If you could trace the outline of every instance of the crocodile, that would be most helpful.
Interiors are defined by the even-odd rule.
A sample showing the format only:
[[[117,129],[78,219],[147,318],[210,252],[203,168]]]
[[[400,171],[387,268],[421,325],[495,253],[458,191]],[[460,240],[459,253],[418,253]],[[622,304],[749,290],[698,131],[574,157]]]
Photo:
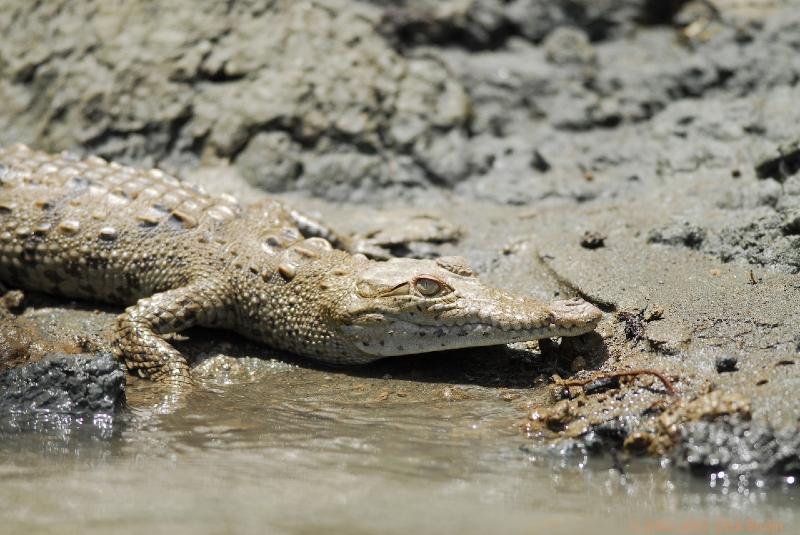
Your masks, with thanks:
[[[271,198],[245,206],[229,195],[214,196],[159,169],[137,169],[92,156],[80,158],[70,153],[50,154],[19,144],[0,149],[0,280],[4,285],[72,298],[100,301],[129,307],[118,316],[111,342],[115,354],[130,372],[152,380],[178,385],[193,384],[188,362],[164,337],[194,326],[229,329],[273,347],[334,365],[362,364],[386,357],[556,337],[577,336],[594,330],[603,313],[579,297],[546,304],[483,284],[462,257],[375,260],[354,252],[352,245],[315,219]]]

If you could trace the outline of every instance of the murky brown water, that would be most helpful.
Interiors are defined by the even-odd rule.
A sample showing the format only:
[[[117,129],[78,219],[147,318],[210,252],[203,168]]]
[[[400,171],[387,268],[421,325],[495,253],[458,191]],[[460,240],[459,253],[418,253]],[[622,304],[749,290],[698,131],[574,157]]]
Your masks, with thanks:
[[[778,488],[738,487],[736,482],[697,481],[652,461],[629,464],[624,475],[610,468],[610,460],[562,457],[544,452],[533,454],[522,447],[531,445],[513,425],[521,416],[515,403],[498,404],[496,388],[465,385],[458,400],[420,395],[414,384],[383,378],[366,378],[261,360],[255,365],[256,382],[228,384],[224,375],[177,404],[165,401],[155,386],[136,380],[129,386],[130,421],[103,438],[104,423],[98,420],[92,433],[77,433],[71,425],[45,433],[5,435],[0,446],[0,533],[308,533],[312,532],[467,533],[794,533],[800,516],[795,491]],[[448,386],[426,385],[426,393]]]

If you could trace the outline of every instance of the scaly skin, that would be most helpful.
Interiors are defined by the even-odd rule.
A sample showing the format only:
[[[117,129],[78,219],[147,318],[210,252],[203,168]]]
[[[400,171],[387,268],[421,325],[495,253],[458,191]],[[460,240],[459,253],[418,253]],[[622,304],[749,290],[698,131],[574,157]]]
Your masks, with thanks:
[[[17,145],[0,150],[0,280],[7,285],[69,297],[130,305],[118,318],[114,344],[116,354],[132,372],[153,380],[180,384],[192,382],[186,360],[161,336],[196,325],[231,329],[275,347],[332,364],[357,364],[391,356],[581,334],[592,331],[602,315],[597,307],[578,299],[545,304],[483,285],[459,257],[424,260],[398,259],[375,261],[334,248],[331,243],[341,244],[327,228],[271,199],[245,208],[229,197],[215,197],[158,170],[138,170],[91,157],[81,161],[67,154],[51,155]]]

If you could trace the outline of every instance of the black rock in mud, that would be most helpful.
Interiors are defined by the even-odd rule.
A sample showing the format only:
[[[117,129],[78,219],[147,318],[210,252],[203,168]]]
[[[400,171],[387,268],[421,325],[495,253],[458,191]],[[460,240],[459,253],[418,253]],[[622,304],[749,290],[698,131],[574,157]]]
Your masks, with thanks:
[[[741,475],[748,478],[765,477],[800,477],[800,435],[788,431],[778,432],[768,426],[754,426],[749,422],[733,419],[693,422],[684,425],[682,429],[682,439],[673,455],[677,465],[700,475],[723,472],[725,477],[735,480]]]
[[[38,362],[8,371],[0,376],[0,417],[5,418],[12,413],[16,418],[49,414],[80,416],[101,413],[113,413],[125,403],[125,375],[118,361],[109,354],[101,354],[97,356],[81,356],[53,354]]]
[[[587,32],[593,40],[607,39],[633,30],[638,23],[651,24],[669,22],[685,0],[467,0],[360,0],[384,8],[380,31],[400,47],[424,44],[453,45],[474,49],[495,48],[501,46],[512,36],[519,36],[536,43],[540,42],[556,27],[575,27]]]

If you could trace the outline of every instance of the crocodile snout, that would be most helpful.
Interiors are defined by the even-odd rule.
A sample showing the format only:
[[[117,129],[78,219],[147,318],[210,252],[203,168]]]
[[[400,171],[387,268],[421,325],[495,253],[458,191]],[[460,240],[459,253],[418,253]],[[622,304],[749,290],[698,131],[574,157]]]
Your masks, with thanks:
[[[573,298],[565,300],[561,300],[551,303],[549,307],[554,319],[556,326],[564,328],[579,328],[587,332],[593,329],[599,322],[603,314],[599,308],[581,298]]]

